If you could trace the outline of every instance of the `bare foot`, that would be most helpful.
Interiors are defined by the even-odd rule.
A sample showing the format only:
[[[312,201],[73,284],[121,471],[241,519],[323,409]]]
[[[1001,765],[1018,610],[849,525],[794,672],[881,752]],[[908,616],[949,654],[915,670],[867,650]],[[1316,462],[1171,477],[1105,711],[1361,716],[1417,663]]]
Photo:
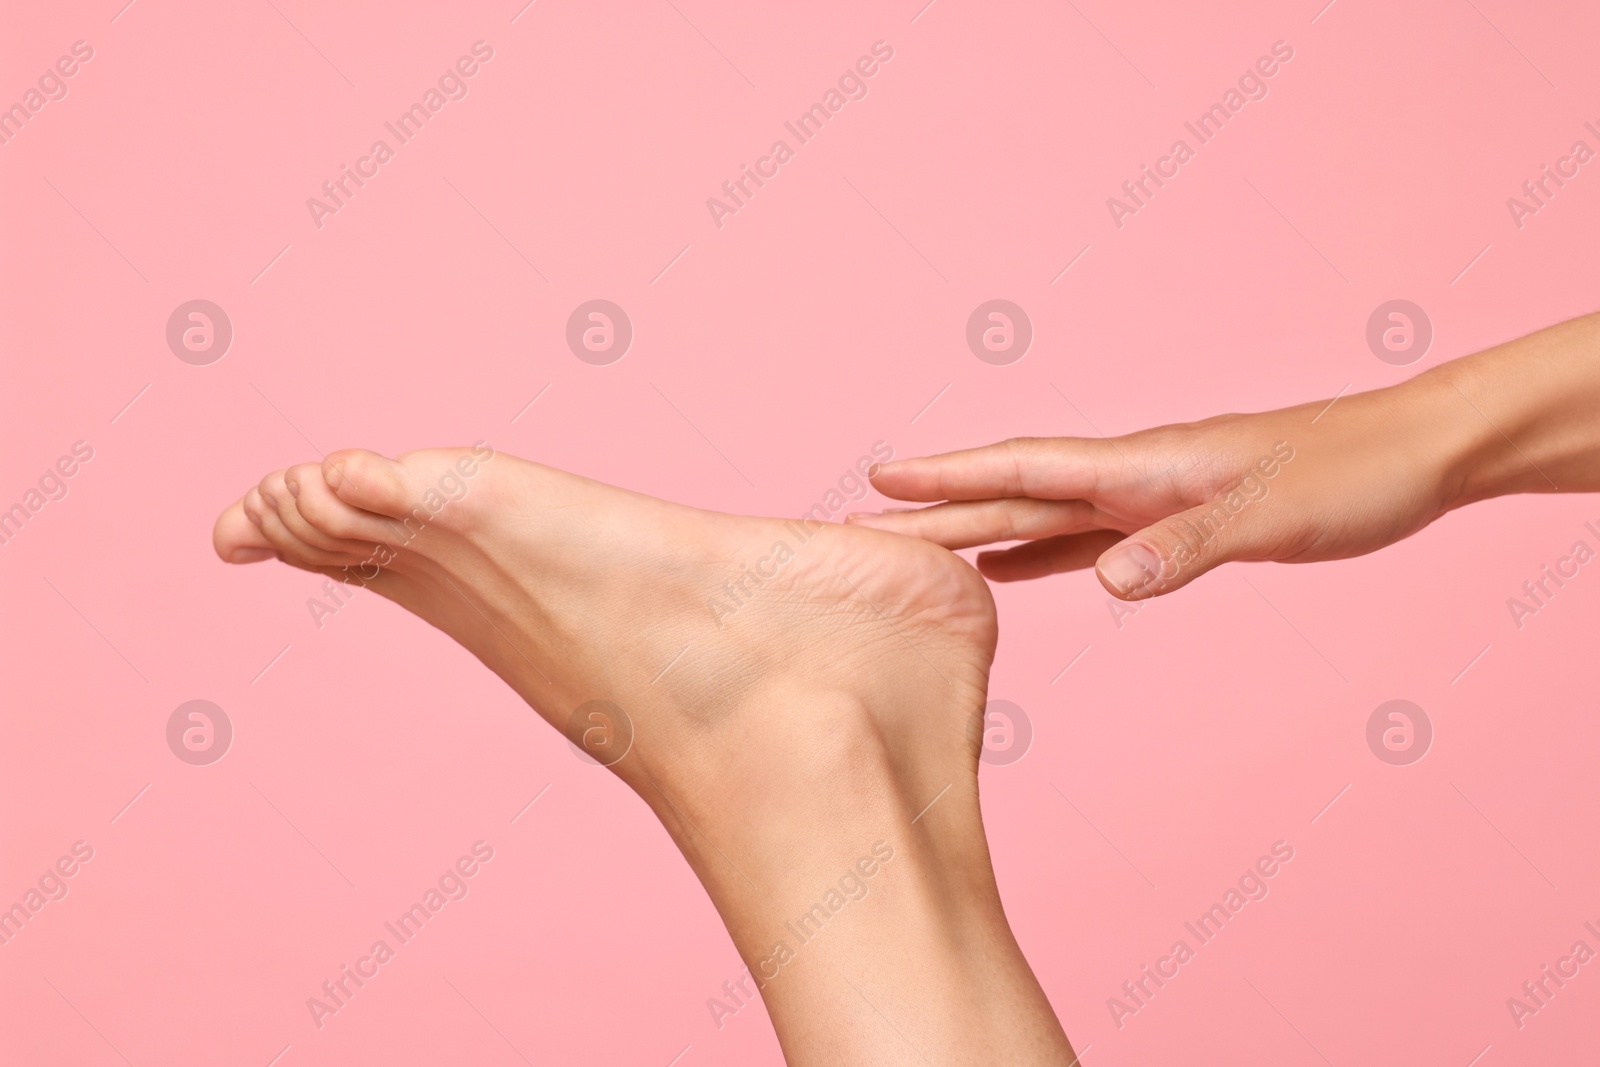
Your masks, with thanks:
[[[219,557],[236,563],[272,558],[370,588],[447,632],[505,680],[542,716],[618,774],[661,818],[717,904],[761,991],[790,1061],[916,1061],[933,1050],[975,1062],[1020,1041],[1005,1062],[1068,1062],[1071,1052],[1003,921],[982,831],[975,785],[982,713],[997,630],[992,600],[980,575],[936,545],[864,528],[722,515],[635,494],[479,447],[413,452],[396,460],[355,449],[270,474],[218,518],[213,537]],[[803,949],[792,925],[879,841],[893,855],[840,933]]]

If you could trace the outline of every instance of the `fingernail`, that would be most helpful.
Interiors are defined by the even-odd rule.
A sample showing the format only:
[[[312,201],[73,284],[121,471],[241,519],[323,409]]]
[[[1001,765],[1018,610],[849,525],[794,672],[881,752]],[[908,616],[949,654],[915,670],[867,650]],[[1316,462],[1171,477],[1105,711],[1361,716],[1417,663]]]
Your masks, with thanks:
[[[846,516],[846,522],[866,520],[871,520],[880,517],[880,513],[876,512],[858,512],[856,513],[851,513]]]
[[[285,484],[287,489],[291,496],[297,499],[299,494],[300,488],[296,480],[285,478]]]
[[[277,553],[272,549],[256,547],[244,547],[234,550],[228,557],[228,562],[235,564],[246,564],[274,558]]]
[[[1099,566],[1100,573],[1112,586],[1126,594],[1138,593],[1154,583],[1161,570],[1161,558],[1152,548],[1140,543],[1133,543],[1115,551],[1102,561]]]
[[[337,488],[342,482],[343,476],[342,465],[338,463],[329,464],[323,475],[330,488]]]
[[[876,477],[878,473],[883,469],[880,463],[872,463],[867,470],[866,475],[869,479]]]

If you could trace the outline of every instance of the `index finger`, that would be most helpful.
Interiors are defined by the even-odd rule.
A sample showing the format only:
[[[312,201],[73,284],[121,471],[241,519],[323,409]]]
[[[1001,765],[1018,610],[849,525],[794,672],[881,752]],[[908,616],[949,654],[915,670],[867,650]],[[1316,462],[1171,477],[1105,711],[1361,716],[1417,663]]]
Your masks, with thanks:
[[[984,500],[1012,497],[1064,500],[1090,497],[1099,480],[1111,448],[1108,441],[1083,438],[1014,438],[983,447],[883,463],[869,479],[878,491],[891,498],[916,502]]]

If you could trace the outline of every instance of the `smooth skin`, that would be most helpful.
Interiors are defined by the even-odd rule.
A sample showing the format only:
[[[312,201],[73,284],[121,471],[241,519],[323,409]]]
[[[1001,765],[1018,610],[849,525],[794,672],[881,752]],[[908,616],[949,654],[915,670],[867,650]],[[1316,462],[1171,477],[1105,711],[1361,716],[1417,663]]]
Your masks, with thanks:
[[[983,831],[977,778],[988,674],[998,636],[993,600],[983,579],[958,556],[925,542],[842,525],[730,516],[660,501],[483,448],[418,451],[395,459],[356,449],[270,473],[219,516],[213,535],[217,554],[232,564],[272,559],[374,592],[434,625],[472,652],[552,725],[596,756],[653,810],[701,880],[749,969],[734,987],[705,991],[731,1008],[762,999],[790,1064],[942,1064],[1072,1065],[1077,1059],[1006,922]]]
[[[1023,438],[958,452],[884,463],[870,480],[887,497],[934,506],[851,516],[850,523],[923,538],[952,550],[1022,540],[1021,545],[980,553],[976,566],[991,581],[1015,581],[1094,566],[1103,585],[1119,599],[1142,600],[1176,591],[1216,567],[1235,561],[1311,562],[1360,556],[1410,536],[1453,508],[1513,492],[1600,492],[1600,318],[1599,314],[1577,318],[1483,352],[1446,363],[1393,387],[1256,414],[1232,414],[1110,438]]]
[[[871,480],[886,496],[935,506],[822,526],[729,617],[707,611],[707,601],[793,531],[793,524],[699,512],[479,449],[413,453],[397,460],[353,450],[269,474],[216,522],[216,551],[234,564],[272,558],[380,593],[462,642],[559,730],[585,701],[610,700],[630,711],[636,740],[611,769],[656,812],[713,898],[752,974],[772,974],[760,990],[790,1063],[1076,1063],[1075,1056],[1008,928],[993,877],[977,801],[978,730],[997,633],[993,602],[978,574],[946,550],[1020,540],[1024,544],[979,555],[982,575],[1007,582],[1095,565],[1106,588],[1128,600],[1164,594],[1231,560],[1306,562],[1365,554],[1412,534],[1452,508],[1500,494],[1600,489],[1600,318],[1591,315],[1437,368],[1392,388],[1260,414],[1226,416],[1109,439],[1034,439],[883,465]],[[893,852],[862,897],[801,943],[788,928],[880,844]]]

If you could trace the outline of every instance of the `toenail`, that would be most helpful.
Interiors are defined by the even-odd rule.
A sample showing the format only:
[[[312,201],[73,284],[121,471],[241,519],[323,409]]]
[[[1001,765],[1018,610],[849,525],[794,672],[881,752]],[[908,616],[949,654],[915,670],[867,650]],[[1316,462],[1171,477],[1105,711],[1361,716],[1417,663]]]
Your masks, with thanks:
[[[243,547],[234,550],[228,557],[228,562],[236,564],[243,564],[261,561],[275,557],[276,553],[273,549],[255,547]]]

